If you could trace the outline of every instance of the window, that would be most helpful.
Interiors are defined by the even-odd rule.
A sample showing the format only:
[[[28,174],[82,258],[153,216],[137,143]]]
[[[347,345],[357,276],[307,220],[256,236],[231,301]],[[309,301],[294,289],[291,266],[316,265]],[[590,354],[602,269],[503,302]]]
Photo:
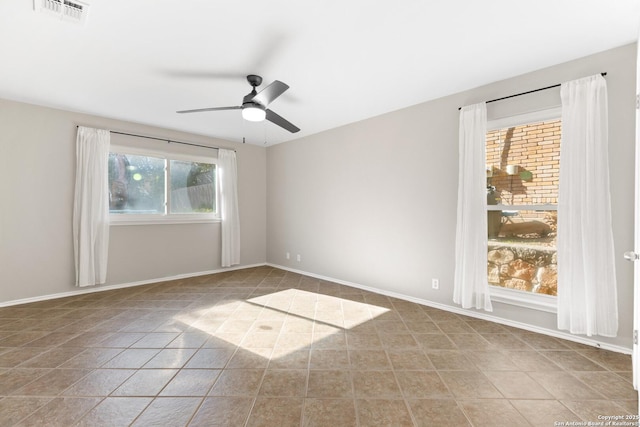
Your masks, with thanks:
[[[560,161],[561,122],[559,108],[534,114],[489,122],[486,143],[488,239],[488,282],[498,289],[506,289],[553,296],[557,296],[557,260],[556,256],[557,204]]]
[[[112,146],[109,158],[109,207],[112,221],[116,223],[127,223],[188,222],[209,221],[217,219],[217,201],[216,166],[213,159],[188,157],[152,152],[138,152],[131,149]]]

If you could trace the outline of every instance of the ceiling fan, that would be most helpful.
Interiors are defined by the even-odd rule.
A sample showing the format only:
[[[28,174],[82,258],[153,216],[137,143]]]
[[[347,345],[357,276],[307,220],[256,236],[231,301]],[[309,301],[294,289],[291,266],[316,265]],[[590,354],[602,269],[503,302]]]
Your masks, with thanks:
[[[241,109],[243,118],[249,121],[258,121],[267,120],[293,133],[298,132],[300,129],[282,117],[266,107],[290,87],[284,83],[276,80],[258,93],[255,88],[262,83],[262,77],[255,75],[247,75],[247,80],[252,87],[252,91],[244,97],[241,106],[216,107],[177,111],[177,113],[188,113],[212,111],[233,110]]]

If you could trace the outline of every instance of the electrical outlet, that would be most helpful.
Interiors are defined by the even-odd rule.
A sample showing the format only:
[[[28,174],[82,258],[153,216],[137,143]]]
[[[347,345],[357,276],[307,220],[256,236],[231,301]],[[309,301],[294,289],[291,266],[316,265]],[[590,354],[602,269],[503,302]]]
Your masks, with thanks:
[[[299,254],[298,253],[296,258],[299,263],[301,260],[301,255]]]
[[[432,289],[438,290],[439,288],[439,279],[435,278],[433,278],[432,281]]]
[[[287,251],[285,256],[288,261],[290,258],[290,253],[288,252]]]

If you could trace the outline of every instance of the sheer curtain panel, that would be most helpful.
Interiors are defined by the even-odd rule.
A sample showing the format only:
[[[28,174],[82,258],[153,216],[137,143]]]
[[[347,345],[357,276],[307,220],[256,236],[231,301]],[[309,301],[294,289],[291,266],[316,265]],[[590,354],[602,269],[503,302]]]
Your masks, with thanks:
[[[228,267],[240,263],[240,227],[238,203],[237,188],[237,173],[236,154],[233,150],[219,149],[218,155],[221,207],[221,263],[222,267]]]
[[[453,301],[465,308],[474,308],[492,311],[487,273],[487,246],[488,242],[487,231],[485,150],[486,126],[486,103],[481,103],[461,108],[459,126],[459,172],[456,241],[456,257]]]
[[[561,84],[562,114],[562,132],[558,210],[557,260],[558,264],[558,329],[569,330],[572,334],[598,335],[611,337],[616,336],[618,327],[617,293],[611,216],[608,154],[607,93],[606,82],[601,74]]]
[[[76,173],[73,215],[73,229],[76,281],[76,286],[82,287],[106,283],[109,236],[109,216],[108,163],[110,140],[110,131],[83,127],[78,127],[76,145]]]

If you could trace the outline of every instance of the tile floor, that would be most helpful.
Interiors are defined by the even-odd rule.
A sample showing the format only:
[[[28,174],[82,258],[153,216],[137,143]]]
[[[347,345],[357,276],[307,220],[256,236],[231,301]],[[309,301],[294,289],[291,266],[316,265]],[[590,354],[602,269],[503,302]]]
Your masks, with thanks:
[[[314,426],[553,426],[555,422],[599,422],[598,415],[637,415],[637,395],[632,386],[630,357],[451,313],[267,267],[262,267],[4,308],[0,308],[0,426],[8,426]]]

